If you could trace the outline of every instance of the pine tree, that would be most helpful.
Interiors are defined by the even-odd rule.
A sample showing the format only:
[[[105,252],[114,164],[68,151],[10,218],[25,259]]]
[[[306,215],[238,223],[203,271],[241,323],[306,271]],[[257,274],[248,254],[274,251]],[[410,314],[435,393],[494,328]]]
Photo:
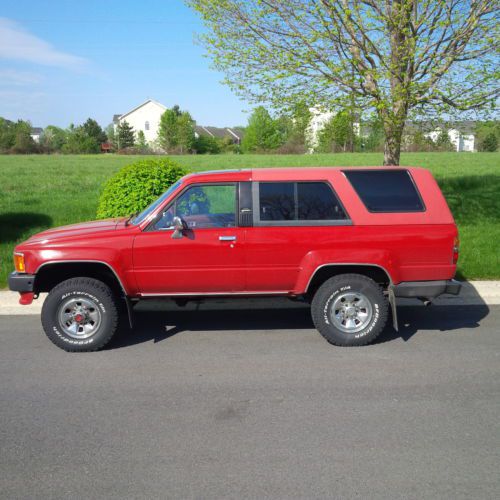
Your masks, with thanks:
[[[127,121],[123,121],[118,125],[117,130],[118,144],[118,148],[121,149],[129,148],[134,146],[134,132],[132,128]]]

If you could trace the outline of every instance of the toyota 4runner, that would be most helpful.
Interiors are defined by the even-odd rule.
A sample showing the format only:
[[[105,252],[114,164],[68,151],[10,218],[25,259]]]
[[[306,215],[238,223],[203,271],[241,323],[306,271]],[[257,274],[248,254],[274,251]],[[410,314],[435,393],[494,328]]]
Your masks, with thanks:
[[[42,326],[51,342],[68,351],[93,351],[104,347],[117,331],[120,315],[127,316],[132,328],[134,304],[139,300],[162,297],[182,301],[218,296],[285,296],[310,302],[314,325],[330,343],[341,346],[359,346],[373,341],[383,330],[391,307],[394,326],[397,330],[396,301],[397,297],[416,297],[428,301],[443,293],[459,294],[460,284],[453,280],[458,257],[458,233],[452,215],[438,186],[429,171],[418,168],[290,168],[216,171],[188,175],[173,185],[157,200],[137,216],[82,223],[48,230],[35,235],[16,247],[14,254],[15,270],[9,277],[9,289],[20,292],[20,304],[29,304],[43,292],[49,292],[42,309]]]

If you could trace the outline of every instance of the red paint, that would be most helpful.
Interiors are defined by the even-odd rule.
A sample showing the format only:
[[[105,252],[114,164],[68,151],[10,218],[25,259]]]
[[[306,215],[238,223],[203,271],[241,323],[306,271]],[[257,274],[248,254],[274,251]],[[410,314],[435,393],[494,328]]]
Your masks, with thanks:
[[[38,234],[16,247],[15,251],[24,253],[27,273],[35,274],[42,265],[52,262],[71,261],[102,261],[115,272],[129,296],[166,294],[271,293],[300,294],[305,292],[313,273],[324,264],[366,264],[380,266],[388,272],[394,284],[404,281],[417,281],[450,279],[455,275],[457,251],[454,247],[457,229],[446,202],[430,172],[424,169],[408,168],[426,206],[426,212],[410,213],[369,213],[342,172],[346,168],[277,168],[190,175],[184,178],[182,185],[153,215],[159,213],[189,184],[248,181],[292,181],[323,180],[331,183],[353,222],[351,226],[261,227],[245,227],[193,230],[192,238],[171,239],[172,231],[145,231],[150,219],[139,226],[127,225],[124,218],[84,223],[52,229]],[[236,236],[235,242],[218,240],[220,236]]]
[[[33,301],[34,297],[34,293],[32,292],[22,292],[20,293],[19,304],[24,305],[30,305]]]

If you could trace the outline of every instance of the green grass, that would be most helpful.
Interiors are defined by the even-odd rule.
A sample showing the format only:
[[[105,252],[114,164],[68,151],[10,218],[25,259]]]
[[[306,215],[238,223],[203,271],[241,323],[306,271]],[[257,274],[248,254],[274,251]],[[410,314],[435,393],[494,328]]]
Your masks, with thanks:
[[[12,270],[12,251],[15,244],[46,228],[94,219],[99,195],[104,181],[121,167],[139,159],[135,156],[105,155],[91,155],[17,156],[0,156],[0,288],[5,287],[7,275]],[[401,165],[428,167],[434,174],[442,188],[459,226],[461,241],[461,251],[459,265],[459,277],[471,279],[500,279],[500,153],[413,153],[403,155]],[[376,153],[356,154],[286,155],[253,155],[179,156],[174,159],[194,171],[213,169],[300,166],[356,166],[381,165],[383,155]]]

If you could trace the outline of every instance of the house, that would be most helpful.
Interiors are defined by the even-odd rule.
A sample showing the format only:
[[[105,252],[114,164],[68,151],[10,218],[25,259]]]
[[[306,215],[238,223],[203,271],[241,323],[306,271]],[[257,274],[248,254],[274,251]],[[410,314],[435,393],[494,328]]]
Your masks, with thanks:
[[[117,126],[126,121],[134,130],[136,134],[140,131],[144,132],[146,141],[153,147],[157,139],[161,117],[168,107],[152,99],[148,100],[124,114],[115,114],[113,117],[113,124],[116,132]],[[195,126],[195,137],[206,136],[216,138],[227,138],[235,144],[240,144],[243,134],[242,129],[238,127],[232,128],[221,128],[209,126]]]
[[[432,130],[424,135],[435,143],[443,131],[446,130],[450,141],[454,146],[457,152],[472,152],[476,151],[475,137],[474,132],[477,123],[473,121],[464,121],[462,122],[456,122],[451,124],[449,128],[445,129],[439,126],[436,127]]]
[[[40,141],[41,136],[43,132],[43,128],[39,127],[32,127],[31,130],[30,135],[34,142],[39,143]]]
[[[318,147],[320,133],[327,124],[337,113],[333,111],[326,111],[319,108],[311,108],[309,109],[311,116],[308,127],[306,131],[306,135],[310,154]],[[361,134],[360,117],[356,115],[355,120],[352,125],[354,133],[358,138]]]
[[[113,122],[116,132],[116,127],[120,124],[126,121],[134,130],[137,133],[143,130],[145,138],[148,143],[152,143],[157,140],[159,126],[161,117],[167,108],[162,104],[149,98],[148,100],[124,114],[113,116]]]
[[[240,145],[243,137],[243,131],[240,127],[230,128],[221,128],[210,126],[201,126],[197,125],[195,128],[195,136],[197,137],[204,136],[221,139],[226,139],[235,144]]]
[[[460,121],[452,123],[447,127],[438,126],[434,123],[421,121],[423,122],[406,122],[406,134],[410,134],[418,130],[424,131],[424,136],[436,142],[443,130],[447,131],[450,141],[454,146],[457,152],[471,152],[476,151],[476,145],[474,132],[477,123],[473,121]],[[335,112],[322,110],[318,108],[310,108],[311,118],[307,132],[308,141],[310,152],[313,152],[318,145],[320,132],[331,119],[335,116]],[[353,126],[354,134],[358,137],[367,137],[370,133],[370,127],[361,123],[357,116]]]

